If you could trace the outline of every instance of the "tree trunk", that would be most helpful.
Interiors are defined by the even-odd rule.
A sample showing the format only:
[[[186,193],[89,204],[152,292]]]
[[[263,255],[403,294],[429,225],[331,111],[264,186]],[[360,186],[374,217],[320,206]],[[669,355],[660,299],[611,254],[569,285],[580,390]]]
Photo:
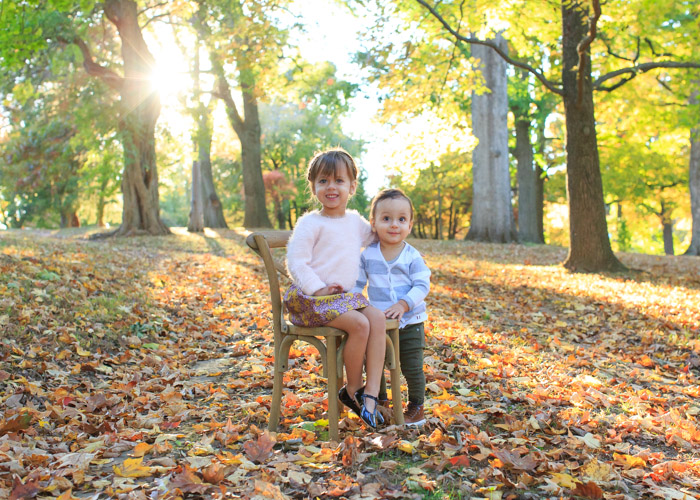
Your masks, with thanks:
[[[583,78],[580,93],[578,73],[579,59],[577,46],[586,37],[588,28],[584,16],[586,12],[578,2],[562,2],[563,38],[563,71],[562,75],[566,123],[567,191],[569,203],[570,247],[564,266],[569,270],[586,272],[605,271],[617,271],[625,269],[612,252],[608,234],[599,161],[595,124],[593,95],[592,90],[590,54],[587,50],[583,58]]]
[[[212,170],[210,151],[211,153],[212,131],[211,116],[208,109],[205,108],[205,114],[200,115],[200,121],[198,133],[198,156],[200,172],[202,196],[203,222],[205,227],[216,228],[228,228],[223,212],[223,207],[215,187]]]
[[[65,210],[61,210],[60,219],[60,228],[76,228],[80,227],[80,223],[77,214],[74,209],[70,208]]]
[[[267,213],[265,199],[265,191],[261,166],[261,126],[259,118],[257,99],[252,85],[242,85],[245,120],[244,132],[240,137],[241,143],[243,176],[245,204],[244,227],[272,227]],[[246,76],[241,71],[241,80],[245,81]]]
[[[473,204],[470,228],[466,238],[470,240],[506,243],[513,241],[515,236],[511,198],[511,192],[508,153],[508,141],[507,118],[508,108],[506,63],[493,49],[480,45],[472,45],[472,56],[480,60],[479,67],[490,93],[473,94],[472,103],[473,131],[479,142],[473,153]],[[497,35],[494,41],[502,50],[507,51],[507,45],[502,35]]]
[[[261,129],[257,99],[255,91],[255,77],[244,54],[237,50],[236,63],[239,75],[239,84],[243,101],[243,117],[239,113],[238,108],[231,93],[231,88],[226,77],[223,59],[212,44],[211,40],[208,40],[213,71],[217,79],[217,90],[216,95],[224,101],[229,121],[241,144],[241,154],[244,195],[244,226],[247,228],[264,227],[268,228],[272,227],[267,213],[265,197],[265,188],[262,175],[261,156]]]
[[[204,226],[214,228],[228,228],[223,213],[223,207],[216,192],[211,165],[211,147],[213,131],[212,114],[211,110],[213,99],[207,107],[201,99],[200,84],[200,52],[201,38],[198,37],[195,45],[194,62],[194,97],[197,104],[195,110],[197,125],[195,141],[195,146],[198,153],[199,172],[201,181],[201,195]]]
[[[520,242],[542,243],[538,229],[537,218],[537,192],[536,173],[533,160],[533,149],[530,140],[530,120],[526,117],[516,117],[516,139],[515,154],[517,161],[518,201],[518,238]]]
[[[690,245],[683,255],[689,255],[700,256],[700,126],[692,128],[690,139],[691,144],[689,166],[689,186],[691,205],[691,215],[692,219],[691,240]],[[691,100],[691,104],[697,105],[700,100],[700,92],[696,91],[692,94]]]
[[[673,221],[666,219],[663,222],[663,231],[664,251],[666,255],[675,255],[674,249],[673,232]]]
[[[154,60],[143,38],[138,21],[137,4],[132,0],[107,0],[104,5],[104,10],[107,17],[117,28],[122,42],[122,54],[124,65],[124,79],[120,88],[121,100],[120,132],[124,151],[124,169],[122,179],[123,207],[121,227],[116,231],[116,235],[128,235],[144,232],[154,235],[170,234],[169,230],[160,218],[159,209],[158,180],[155,147],[155,127],[160,111],[160,102],[158,92],[150,85],[150,78],[154,65]]]
[[[537,234],[540,242],[545,243],[544,232],[544,176],[544,172],[538,163],[535,167],[536,202],[535,200],[536,212]]]
[[[192,166],[191,209],[189,214],[188,229],[189,232],[203,232],[204,228],[203,203],[203,194],[201,178],[201,170],[198,162],[194,161]]]

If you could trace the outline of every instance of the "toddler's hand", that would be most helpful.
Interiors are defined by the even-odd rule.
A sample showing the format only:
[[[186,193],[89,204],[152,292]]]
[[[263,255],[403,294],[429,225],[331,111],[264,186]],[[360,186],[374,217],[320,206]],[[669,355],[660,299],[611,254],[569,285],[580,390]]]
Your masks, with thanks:
[[[401,300],[385,310],[385,315],[387,318],[400,320],[405,313],[409,310],[408,304],[403,300]]]

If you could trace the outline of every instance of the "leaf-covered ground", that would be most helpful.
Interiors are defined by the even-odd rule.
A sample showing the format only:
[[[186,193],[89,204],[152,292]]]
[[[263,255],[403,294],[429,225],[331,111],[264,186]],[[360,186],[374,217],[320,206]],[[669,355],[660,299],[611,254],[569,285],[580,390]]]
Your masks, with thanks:
[[[551,247],[415,241],[433,271],[426,362],[428,378],[427,424],[421,431],[390,427],[370,433],[353,416],[343,419],[340,443],[327,442],[326,402],[318,359],[313,348],[297,343],[286,382],[282,425],[278,434],[265,432],[271,389],[272,349],[266,286],[260,261],[244,245],[242,232],[220,231],[194,236],[180,230],[170,237],[89,241],[66,233],[5,231],[0,236],[0,498],[243,498],[247,499],[324,498],[370,499],[377,498],[700,498],[700,258],[620,255],[633,272],[617,275],[570,275],[559,265],[566,251]]]

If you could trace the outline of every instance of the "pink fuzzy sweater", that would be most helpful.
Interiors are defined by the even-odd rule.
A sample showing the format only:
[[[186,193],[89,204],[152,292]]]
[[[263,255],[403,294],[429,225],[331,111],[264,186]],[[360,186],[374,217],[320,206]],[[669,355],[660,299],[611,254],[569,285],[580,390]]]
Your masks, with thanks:
[[[312,211],[299,218],[287,246],[287,268],[295,283],[305,295],[311,295],[318,290],[332,283],[340,284],[345,292],[352,289],[359,275],[359,265],[361,250],[375,239],[367,220],[354,210],[348,210],[342,218],[331,218],[323,216],[317,211]]]

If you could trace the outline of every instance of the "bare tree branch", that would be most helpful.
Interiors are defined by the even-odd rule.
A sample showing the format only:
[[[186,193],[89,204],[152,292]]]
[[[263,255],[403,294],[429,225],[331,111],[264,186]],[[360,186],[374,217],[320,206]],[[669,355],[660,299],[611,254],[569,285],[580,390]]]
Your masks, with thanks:
[[[167,5],[171,2],[167,1],[163,1],[153,5],[144,7],[143,9],[138,12],[138,16],[150,10],[158,8]]]
[[[636,55],[632,58],[623,56],[614,52],[608,42],[605,36],[601,32],[601,36],[597,38],[602,41],[606,47],[607,53],[613,57],[623,60],[635,63],[639,59],[640,53],[640,38],[636,36],[637,46]]]
[[[668,57],[672,57],[673,55],[674,54],[666,53],[657,53],[654,48],[652,40],[647,37],[645,37],[645,41],[649,47],[652,53],[655,57],[661,57],[663,56]]]
[[[141,26],[140,27],[141,29],[145,28],[148,24],[157,19],[170,16],[170,12],[166,12],[166,13],[159,14],[148,18],[148,20]]]
[[[100,78],[109,86],[117,91],[121,91],[126,80],[110,69],[102,66],[95,62],[86,43],[80,37],[75,37],[72,41],[62,40],[67,43],[73,43],[78,46],[83,56],[83,65],[87,73],[92,76],[96,76]]]
[[[579,106],[582,102],[584,81],[586,73],[586,53],[597,34],[597,22],[601,15],[600,0],[592,0],[593,14],[590,19],[589,34],[577,45],[578,58],[578,76],[577,80],[578,86],[578,100]]]
[[[606,74],[596,79],[593,84],[594,90],[599,90],[610,91],[620,87],[640,74],[647,72],[654,69],[663,68],[685,68],[700,69],[700,63],[695,62],[659,61],[657,62],[642,63],[628,68],[623,68]],[[625,75],[623,80],[612,86],[608,87],[602,86],[602,82]]]
[[[430,5],[424,0],[415,0],[420,4],[424,6],[445,28],[451,34],[459,40],[465,43],[483,45],[492,48],[502,58],[508,63],[512,65],[526,70],[534,75],[549,90],[559,95],[563,95],[563,90],[551,82],[539,71],[526,63],[512,59],[495,44],[489,41],[482,40],[477,38],[466,37],[455,31],[443,17]]]

